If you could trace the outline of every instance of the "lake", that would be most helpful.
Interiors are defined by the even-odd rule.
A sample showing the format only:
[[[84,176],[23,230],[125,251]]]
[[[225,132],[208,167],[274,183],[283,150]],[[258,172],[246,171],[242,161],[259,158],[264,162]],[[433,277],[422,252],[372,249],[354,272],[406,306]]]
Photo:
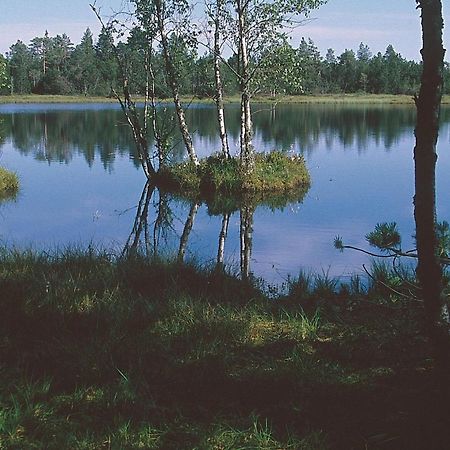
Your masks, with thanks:
[[[259,151],[281,150],[304,156],[311,174],[312,186],[303,198],[290,200],[284,207],[278,208],[262,205],[251,211],[234,211],[228,218],[228,230],[223,247],[223,262],[234,271],[239,272],[241,253],[241,230],[244,222],[250,239],[247,243],[248,270],[271,283],[279,284],[303,270],[343,277],[362,272],[362,264],[369,262],[365,255],[352,251],[339,252],[333,248],[334,236],[341,235],[346,243],[367,248],[364,237],[379,222],[396,221],[403,238],[403,249],[414,247],[413,194],[413,158],[415,110],[413,106],[314,105],[279,105],[274,109],[267,105],[254,105],[255,148]],[[132,138],[118,106],[109,104],[0,105],[0,164],[20,175],[21,188],[17,200],[0,204],[0,239],[2,244],[23,248],[52,249],[93,245],[112,249],[120,254],[132,231],[146,179],[136,159]],[[181,254],[185,259],[205,263],[216,262],[224,216],[204,205],[196,205],[153,191],[145,216],[151,250],[167,256]],[[450,220],[450,154],[450,108],[443,107],[437,173],[438,216],[440,220]],[[188,119],[199,156],[206,156],[219,149],[213,105],[192,104],[188,112]],[[239,124],[239,106],[230,104],[226,109],[232,152],[238,152]],[[175,137],[173,160],[183,159],[183,149]]]

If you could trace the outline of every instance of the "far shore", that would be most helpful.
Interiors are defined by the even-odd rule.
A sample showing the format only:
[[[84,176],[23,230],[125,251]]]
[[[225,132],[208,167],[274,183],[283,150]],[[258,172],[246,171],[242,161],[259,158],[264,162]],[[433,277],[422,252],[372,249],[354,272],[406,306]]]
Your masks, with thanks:
[[[414,105],[413,95],[367,94],[323,94],[321,95],[274,96],[254,96],[252,100],[256,103],[287,104],[381,104]],[[14,95],[0,96],[0,104],[23,104],[46,103],[117,103],[117,99],[110,97],[74,95],[42,95],[32,94],[30,95]],[[212,103],[214,99],[206,97],[201,98],[188,96],[185,96],[183,100],[187,103]],[[238,103],[240,98],[236,95],[225,98],[226,103]],[[442,100],[442,104],[450,104],[450,95],[445,95]],[[142,102],[145,100],[137,95],[136,102]],[[162,102],[170,102],[172,99],[161,99]]]

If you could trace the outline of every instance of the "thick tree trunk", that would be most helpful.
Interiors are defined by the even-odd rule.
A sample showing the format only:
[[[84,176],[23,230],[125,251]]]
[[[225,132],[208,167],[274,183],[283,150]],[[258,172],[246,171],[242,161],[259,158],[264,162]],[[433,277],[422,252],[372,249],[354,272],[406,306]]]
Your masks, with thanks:
[[[223,87],[220,66],[220,49],[219,10],[217,10],[215,21],[214,42],[214,63],[215,85],[215,99],[217,110],[217,117],[221,142],[222,152],[225,158],[230,158],[230,153],[225,123],[224,112]],[[219,9],[219,1],[217,7]]]
[[[421,15],[423,36],[423,48],[421,52],[423,60],[423,70],[420,93],[416,101],[417,110],[416,143],[414,151],[415,167],[415,182],[414,213],[416,225],[416,235],[418,259],[417,274],[422,290],[428,329],[441,358],[450,358],[448,351],[450,347],[448,315],[446,310],[442,292],[443,286],[442,269],[438,256],[438,244],[436,230],[435,169],[437,158],[436,149],[439,127],[440,105],[442,95],[443,79],[443,60],[445,51],[443,47],[442,36],[443,23],[442,14],[442,5],[440,0],[418,0],[417,2],[422,11]]]
[[[170,53],[169,45],[164,22],[163,0],[156,0],[155,3],[158,26],[158,30],[160,35],[165,68],[172,94],[180,131],[188,154],[191,162],[198,166],[199,162],[196,154],[191,136],[189,132],[185,117],[184,109],[182,107],[180,99],[178,83]]]
[[[241,150],[241,162],[245,171],[249,174],[254,170],[254,151],[252,143],[253,131],[251,116],[250,99],[249,85],[250,77],[247,36],[247,30],[246,11],[243,2],[239,1],[237,9],[238,21],[240,68],[241,118],[241,140],[240,144]]]

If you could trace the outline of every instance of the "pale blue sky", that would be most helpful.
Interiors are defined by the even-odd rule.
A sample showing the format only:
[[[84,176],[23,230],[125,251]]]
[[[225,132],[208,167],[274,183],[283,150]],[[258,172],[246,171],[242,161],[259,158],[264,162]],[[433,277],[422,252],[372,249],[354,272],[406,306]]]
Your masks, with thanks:
[[[388,44],[392,43],[397,51],[409,59],[420,59],[420,24],[419,13],[415,8],[415,0],[329,0],[328,4],[313,13],[314,20],[295,30],[292,37],[292,45],[297,46],[301,36],[311,37],[322,52],[332,46],[338,55],[346,48],[357,48],[361,41],[367,43],[373,52],[384,51]],[[0,54],[8,51],[10,45],[20,39],[27,44],[34,36],[42,36],[46,30],[52,35],[67,33],[74,43],[78,43],[84,31],[88,26],[97,35],[99,26],[89,6],[90,0],[1,0],[2,12],[0,19]],[[444,0],[444,19],[449,25],[449,31],[444,33],[445,44],[448,49],[447,60],[450,60],[450,7],[448,0]],[[97,0],[97,4],[102,6],[104,13],[120,9],[123,0]]]

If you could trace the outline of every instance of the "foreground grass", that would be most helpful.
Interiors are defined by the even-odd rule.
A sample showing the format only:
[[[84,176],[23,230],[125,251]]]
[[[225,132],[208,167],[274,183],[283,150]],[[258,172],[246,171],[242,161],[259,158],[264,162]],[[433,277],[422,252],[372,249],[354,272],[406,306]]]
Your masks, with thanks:
[[[306,95],[288,96],[280,95],[275,97],[265,96],[255,96],[252,101],[264,103],[321,103],[338,104],[342,103],[349,104],[357,103],[364,104],[414,104],[412,95],[371,94],[370,94],[336,94]],[[96,96],[72,95],[41,95],[31,94],[26,95],[0,96],[0,104],[15,103],[117,103],[116,98]],[[212,103],[214,99],[210,98],[185,97],[184,100],[189,103],[192,101],[202,103]],[[238,95],[226,97],[225,101],[229,103],[238,103],[240,100]],[[450,104],[450,95],[443,95],[442,104]],[[143,98],[137,97],[137,101],[143,101]],[[163,101],[171,102],[170,98]]]
[[[270,299],[251,283],[237,280],[221,271],[139,258],[115,259],[108,253],[91,251],[66,251],[54,255],[2,250],[0,257],[0,448],[5,449],[255,449],[446,449],[450,418],[445,413],[449,399],[448,379],[442,382],[434,370],[428,341],[418,332],[421,304],[408,302],[375,285],[364,291],[356,278],[347,286],[341,287],[330,277],[304,274],[290,283],[288,295]],[[379,267],[377,273],[386,283],[390,274]]]
[[[15,198],[18,192],[19,188],[19,181],[18,176],[14,173],[7,170],[1,167],[0,168],[0,201]]]

